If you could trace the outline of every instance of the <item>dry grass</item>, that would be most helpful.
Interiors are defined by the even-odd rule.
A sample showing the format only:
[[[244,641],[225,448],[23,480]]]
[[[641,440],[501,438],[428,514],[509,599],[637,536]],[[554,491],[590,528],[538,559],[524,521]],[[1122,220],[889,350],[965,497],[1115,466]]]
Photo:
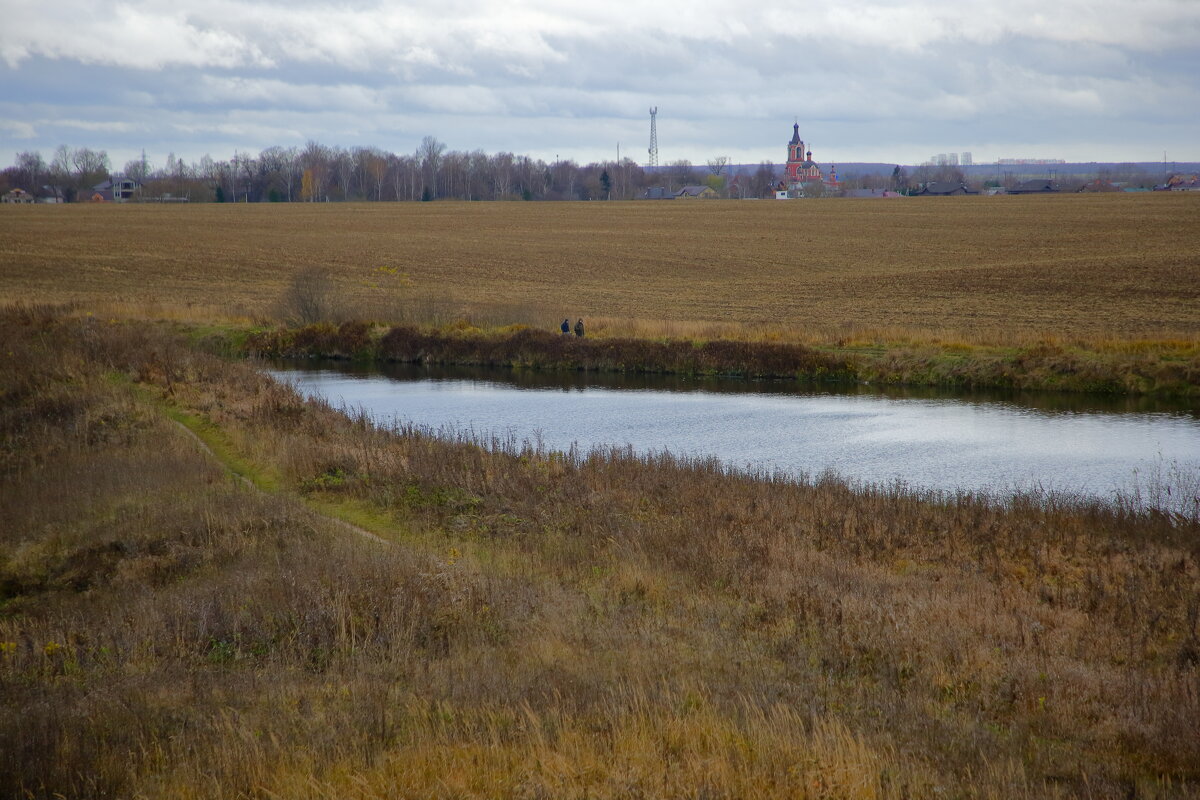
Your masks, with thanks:
[[[927,385],[964,388],[996,387],[1021,390],[1091,392],[1200,398],[1200,348],[1172,342],[1137,342],[1097,349],[1063,347],[1048,338],[1022,347],[986,347],[944,344],[894,343],[890,346],[812,347],[791,342],[738,339],[660,339],[607,336],[576,337],[518,325],[485,331],[463,321],[431,330],[402,325],[390,328],[358,321],[269,328],[182,326],[214,353],[289,358],[312,357],[436,364],[461,364],[557,370],[787,378],[894,385]]]
[[[462,316],[479,325],[531,324],[550,328],[565,316],[585,317],[596,334],[782,340],[815,343],[905,342],[1025,344],[1049,335],[1065,343],[1173,339],[1196,346],[1200,332],[1200,199],[1183,192],[1146,195],[913,199],[895,202],[852,201],[679,203],[542,203],[65,207],[0,208],[0,284],[9,300],[80,301],[98,313],[177,318],[271,317],[292,275],[309,265],[329,269],[345,313],[392,322],[445,322]]]
[[[854,492],[832,479],[799,486],[728,476],[717,465],[599,453],[575,459],[529,452],[509,454],[372,427],[301,399],[242,365],[221,362],[153,329],[11,308],[0,319],[0,472],[0,793],[39,797],[643,797],[1200,797],[1200,532],[1195,522],[1031,498],[1003,508],[968,497],[940,503],[891,490]],[[165,407],[209,421],[208,435],[279,490],[266,496],[233,481],[162,415]],[[395,543],[389,548],[348,535],[309,510],[313,505],[350,515]]]

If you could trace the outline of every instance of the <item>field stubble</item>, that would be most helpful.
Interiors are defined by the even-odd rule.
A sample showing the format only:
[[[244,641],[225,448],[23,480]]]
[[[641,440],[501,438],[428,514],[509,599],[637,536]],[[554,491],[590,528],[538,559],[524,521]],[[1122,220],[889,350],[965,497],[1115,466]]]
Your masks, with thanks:
[[[291,275],[313,265],[329,271],[344,315],[390,322],[444,323],[461,317],[481,326],[520,323],[550,328],[565,316],[586,318],[595,334],[783,340],[825,344],[911,340],[1012,345],[1053,337],[1068,342],[1175,340],[1196,344],[1200,331],[1200,200],[1177,192],[1148,195],[913,199],[891,202],[838,200],[802,202],[326,204],[0,208],[0,277],[9,300],[78,301],[99,312],[143,316],[271,318]]]

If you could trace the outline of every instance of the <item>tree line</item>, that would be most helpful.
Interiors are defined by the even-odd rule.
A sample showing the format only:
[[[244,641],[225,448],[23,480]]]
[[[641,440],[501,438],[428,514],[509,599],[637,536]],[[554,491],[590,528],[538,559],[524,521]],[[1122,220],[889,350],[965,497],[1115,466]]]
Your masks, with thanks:
[[[781,177],[781,168],[768,161],[734,175],[727,156],[712,157],[702,167],[681,159],[659,168],[644,168],[628,158],[582,165],[571,159],[548,161],[506,152],[454,151],[433,136],[426,136],[412,154],[398,154],[375,147],[342,148],[310,141],[303,147],[268,147],[257,154],[235,151],[231,159],[217,161],[206,155],[191,164],[171,154],[158,166],[143,158],[127,161],[122,170],[113,170],[107,151],[59,146],[48,161],[37,150],[17,153],[14,165],[0,171],[0,193],[17,187],[36,195],[48,187],[68,202],[91,197],[92,188],[108,180],[130,179],[137,184],[135,199],[204,202],[301,202],[479,200],[622,200],[643,196],[648,188],[661,187],[669,194],[686,185],[706,185],[725,198],[769,197]],[[832,194],[848,189],[911,191],[930,181],[962,183],[973,189],[1015,184],[1020,177],[1009,171],[994,178],[970,177],[956,166],[914,167],[912,174],[898,165],[891,174],[844,175],[838,190],[818,184],[806,188],[809,193]],[[1123,165],[1097,176],[1132,186],[1154,186],[1157,177]]]
[[[726,196],[738,193],[745,197],[753,183],[756,197],[768,192],[776,169],[766,162],[740,186],[728,184],[728,157],[711,158],[703,168],[682,159],[658,170],[647,170],[628,158],[582,165],[571,159],[547,161],[507,152],[453,151],[435,137],[426,136],[412,154],[398,154],[375,147],[342,148],[310,141],[303,147],[269,147],[256,154],[236,150],[230,159],[218,161],[206,155],[192,164],[170,154],[161,166],[142,158],[128,161],[121,170],[114,170],[106,151],[60,146],[48,162],[37,150],[18,153],[14,165],[0,172],[0,189],[21,188],[36,194],[44,187],[54,187],[67,202],[88,197],[94,187],[108,180],[130,179],[137,183],[138,200],[185,199],[194,202],[297,202],[473,200],[576,200],[633,199],[654,185],[672,192],[685,185],[707,185]]]

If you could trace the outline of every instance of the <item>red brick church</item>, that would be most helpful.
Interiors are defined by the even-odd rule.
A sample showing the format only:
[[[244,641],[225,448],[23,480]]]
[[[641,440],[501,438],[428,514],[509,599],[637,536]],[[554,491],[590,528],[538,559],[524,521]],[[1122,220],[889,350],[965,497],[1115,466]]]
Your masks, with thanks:
[[[783,189],[795,190],[805,184],[822,183],[831,188],[837,188],[838,182],[835,169],[831,166],[829,178],[826,178],[821,169],[812,159],[812,151],[806,150],[804,141],[799,137],[799,127],[797,122],[794,126],[793,136],[788,144],[788,154]]]

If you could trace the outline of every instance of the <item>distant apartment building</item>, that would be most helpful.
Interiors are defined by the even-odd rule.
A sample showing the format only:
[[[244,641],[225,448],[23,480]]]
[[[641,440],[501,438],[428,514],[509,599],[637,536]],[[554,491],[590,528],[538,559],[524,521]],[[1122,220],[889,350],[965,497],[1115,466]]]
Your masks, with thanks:
[[[964,151],[960,154],[956,152],[938,154],[931,157],[926,163],[931,166],[969,166],[973,164],[973,158],[971,152]]]

